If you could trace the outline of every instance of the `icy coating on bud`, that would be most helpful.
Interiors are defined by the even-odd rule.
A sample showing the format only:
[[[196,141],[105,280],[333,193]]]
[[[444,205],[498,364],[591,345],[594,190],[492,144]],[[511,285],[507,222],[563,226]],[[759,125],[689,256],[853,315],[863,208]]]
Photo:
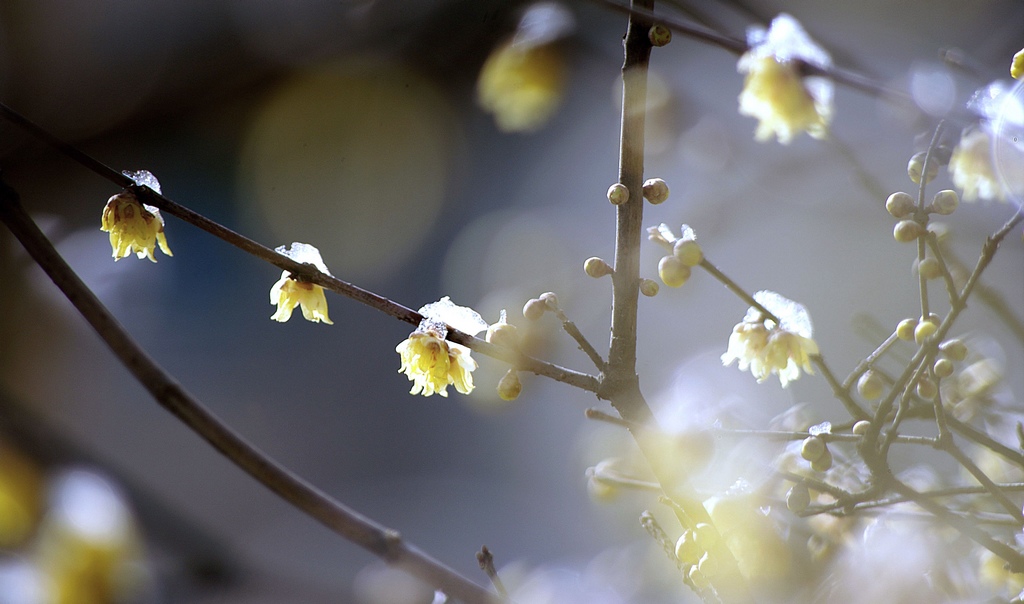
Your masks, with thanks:
[[[586,260],[584,264],[584,270],[587,275],[593,278],[600,278],[611,274],[614,272],[611,266],[604,260],[598,257],[591,257]]]
[[[724,366],[736,361],[741,372],[749,369],[758,382],[762,382],[772,374],[777,374],[783,387],[800,376],[802,370],[810,374],[814,374],[810,356],[818,354],[818,347],[812,338],[813,330],[809,315],[804,307],[774,292],[764,290],[753,294],[755,300],[781,320],[779,325],[768,319],[755,307],[749,308],[743,321],[735,326],[729,341],[727,352],[721,356]]]
[[[647,179],[643,185],[643,195],[650,203],[655,205],[660,204],[667,200],[669,196],[669,189],[666,182],[659,178]]]
[[[321,286],[292,279],[290,271],[283,271],[281,277],[272,287],[270,294],[270,302],[278,307],[270,319],[281,322],[288,322],[296,306],[300,306],[305,320],[333,324],[329,318],[325,293]],[[312,264],[321,272],[328,275],[332,274],[325,265],[317,248],[309,244],[294,242],[288,250],[284,245],[274,250],[298,262]]]
[[[796,19],[784,13],[776,16],[767,32],[762,28],[751,28],[748,32],[749,49],[738,61],[738,72],[746,74],[745,86],[739,97],[739,113],[759,119],[755,140],[766,141],[774,135],[780,143],[787,144],[802,130],[816,138],[825,138],[832,113],[833,83],[826,78],[816,76],[802,77],[798,69],[801,62],[820,68],[831,67],[831,57],[811,39]]]
[[[520,396],[522,389],[522,384],[515,369],[509,369],[503,377],[499,381],[497,387],[497,393],[502,400],[509,401],[515,400]]]
[[[164,232],[164,222],[157,208],[140,203],[135,194],[128,189],[110,197],[104,209],[101,220],[101,230],[108,233],[112,249],[112,256],[116,261],[133,253],[140,259],[147,258],[156,263],[154,252],[157,246],[168,256],[173,256],[169,248]]]
[[[409,394],[428,396],[436,394],[447,397],[447,385],[453,385],[461,394],[469,394],[474,388],[471,372],[478,366],[471,357],[469,349],[457,344],[446,341],[447,325],[473,336],[487,328],[486,322],[472,309],[456,305],[446,296],[438,301],[421,307],[418,312],[425,317],[414,332],[395,348],[401,358],[400,373],[404,373],[413,384]]]
[[[627,187],[620,183],[615,183],[608,188],[607,197],[610,203],[614,205],[620,205],[627,202],[629,198],[629,192]]]
[[[916,205],[914,199],[908,194],[904,192],[897,192],[890,195],[886,201],[886,209],[894,218],[901,219],[905,218],[915,211]]]

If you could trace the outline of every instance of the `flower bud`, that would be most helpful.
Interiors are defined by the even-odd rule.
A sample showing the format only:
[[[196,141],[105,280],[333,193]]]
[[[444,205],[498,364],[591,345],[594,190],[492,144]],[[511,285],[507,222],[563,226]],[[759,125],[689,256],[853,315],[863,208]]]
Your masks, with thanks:
[[[851,430],[853,434],[862,436],[868,433],[871,427],[871,422],[866,420],[860,420],[854,424]]]
[[[826,448],[823,455],[817,459],[811,462],[811,469],[817,472],[824,472],[829,470],[833,464],[833,457],[830,451]]]
[[[916,209],[916,204],[913,198],[908,194],[904,192],[897,192],[892,194],[887,198],[885,206],[887,210],[894,218],[901,219],[908,217]]]
[[[937,331],[938,323],[934,321],[930,318],[923,320],[918,323],[914,331],[914,341],[920,345]]]
[[[615,183],[608,188],[607,197],[610,203],[614,205],[620,205],[626,203],[629,198],[629,192],[627,187],[620,183]]]
[[[934,197],[928,209],[936,214],[947,215],[952,214],[957,208],[959,204],[959,198],[955,191],[946,189],[938,192]]]
[[[541,318],[547,309],[547,307],[543,301],[535,298],[528,301],[523,308],[523,316],[529,320],[537,320]]]
[[[660,204],[667,200],[669,196],[669,189],[666,182],[659,178],[653,178],[646,181],[643,185],[643,195],[650,203],[655,205]]]
[[[611,266],[605,261],[598,257],[591,257],[586,260],[584,264],[585,273],[589,276],[595,278],[600,278],[611,274],[614,272]]]
[[[697,567],[701,575],[702,575],[709,580],[712,581],[721,573],[722,566],[718,559],[705,552],[698,563]]]
[[[928,400],[934,399],[938,391],[935,382],[927,378],[922,378],[918,381],[916,389],[917,395],[923,399]]]
[[[898,338],[905,341],[910,341],[914,340],[914,335],[918,322],[916,319],[908,318],[903,320],[897,325],[896,332]]]
[[[653,297],[659,292],[660,288],[657,282],[651,279],[643,278],[640,283],[640,292],[647,297]]]
[[[702,590],[707,589],[710,585],[710,581],[706,576],[701,573],[697,564],[693,564],[688,571],[687,576],[691,584],[698,590]]]
[[[499,381],[497,385],[497,393],[502,400],[509,401],[513,401],[518,398],[522,390],[522,384],[515,369],[510,368],[506,373]]]
[[[805,460],[813,462],[823,456],[827,450],[826,442],[818,436],[811,436],[803,440],[801,447],[801,455]]]
[[[810,494],[807,486],[802,483],[798,483],[789,489],[786,498],[786,505],[789,510],[797,514],[803,512],[808,506],[810,502]]]
[[[927,257],[918,264],[918,271],[921,276],[927,280],[932,280],[941,277],[942,271],[940,262],[935,257]]]
[[[933,371],[936,377],[941,378],[949,377],[954,372],[954,366],[952,361],[947,358],[943,358],[936,361],[933,366]]]
[[[545,305],[548,310],[555,311],[559,310],[559,305],[557,296],[552,292],[544,292],[539,298]]]
[[[703,259],[703,253],[701,248],[695,239],[678,239],[673,246],[673,252],[674,256],[687,266],[692,267],[700,264]]]
[[[918,222],[911,220],[902,220],[895,225],[893,233],[894,238],[897,242],[904,243],[912,242],[925,233],[925,229]]]
[[[717,530],[711,524],[705,523],[698,523],[694,528],[695,539],[700,548],[705,551],[713,549],[717,546],[721,538]]]
[[[687,530],[679,537],[676,543],[675,550],[675,554],[677,559],[684,564],[691,565],[697,564],[700,558],[704,552],[698,544],[693,531]]]
[[[967,355],[967,346],[961,339],[955,338],[942,342],[939,346],[939,351],[948,358],[954,361],[963,361]]]
[[[926,152],[919,152],[912,156],[911,160],[909,161],[907,171],[910,178],[915,184],[920,184],[926,156]],[[927,174],[925,174],[925,183],[929,182],[937,176],[939,165],[937,159],[933,157],[928,162]]]
[[[488,327],[486,334],[486,341],[495,345],[513,349],[518,348],[518,335],[516,326],[503,321],[500,321]]]
[[[884,384],[881,378],[873,371],[869,369],[858,379],[857,388],[859,393],[865,400],[873,400],[877,399],[882,395],[884,388]]]
[[[691,274],[691,268],[673,255],[663,257],[660,261],[658,269],[660,277],[665,284],[670,287],[681,287],[689,278]]]
[[[672,38],[672,33],[670,29],[662,25],[658,24],[651,27],[648,33],[649,40],[654,47],[662,47],[668,44]]]

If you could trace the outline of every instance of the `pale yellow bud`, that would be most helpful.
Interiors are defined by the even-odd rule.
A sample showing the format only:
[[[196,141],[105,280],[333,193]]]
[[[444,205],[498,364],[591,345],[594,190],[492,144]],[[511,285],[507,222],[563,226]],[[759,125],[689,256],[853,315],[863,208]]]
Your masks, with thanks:
[[[903,320],[897,325],[896,332],[898,338],[905,341],[913,341],[915,332],[918,322],[916,319],[908,318]]]
[[[955,191],[946,189],[938,192],[934,197],[929,207],[932,212],[943,215],[948,215],[953,213],[957,208],[959,204],[959,197]]]
[[[691,566],[687,576],[691,583],[696,589],[701,590],[708,588],[710,585],[710,580],[700,572],[699,567],[697,564]]]
[[[893,236],[897,242],[906,243],[911,242],[915,240],[925,233],[925,229],[918,222],[911,220],[902,220],[894,226]]]
[[[627,187],[620,183],[615,183],[608,188],[607,197],[610,203],[614,205],[620,205],[626,203],[629,198],[629,192]]]
[[[881,378],[873,371],[869,369],[862,375],[858,381],[857,386],[858,391],[863,398],[867,400],[873,400],[877,399],[882,395],[884,388],[884,384]]]
[[[689,278],[691,274],[691,268],[674,256],[664,256],[659,263],[659,276],[666,285],[670,287],[681,287]]]
[[[787,494],[786,500],[787,508],[794,513],[798,514],[806,510],[810,502],[810,494],[808,488],[803,483],[799,483],[790,488]]]
[[[918,273],[927,280],[931,280],[936,279],[942,276],[942,270],[940,262],[935,257],[927,257],[918,264]]]
[[[522,389],[522,384],[515,369],[510,368],[506,373],[499,381],[497,385],[497,393],[502,400],[508,401],[512,401],[517,399],[521,393]]]
[[[914,339],[917,344],[922,344],[937,331],[938,323],[930,318],[920,321],[917,325],[914,331]]]
[[[675,554],[677,559],[684,564],[690,565],[697,564],[704,551],[698,544],[695,535],[693,531],[687,530],[679,537],[676,543],[675,550]]]
[[[703,551],[714,549],[720,542],[721,537],[718,532],[711,524],[705,523],[698,523],[694,528],[694,534],[696,542]]]
[[[712,556],[707,552],[705,552],[699,561],[697,567],[700,573],[705,577],[712,581],[720,574],[722,569],[720,563],[716,557]]]
[[[690,239],[678,239],[673,246],[673,254],[684,264],[690,267],[700,264],[703,259],[703,253],[701,247],[696,240]]]
[[[823,455],[822,455],[817,459],[811,462],[811,469],[817,472],[824,472],[830,469],[833,464],[833,457],[831,451],[826,448]]]
[[[649,40],[654,47],[662,47],[670,43],[672,37],[672,33],[670,29],[660,24],[651,27],[648,33]]]
[[[551,292],[544,292],[539,298],[545,305],[548,310],[555,311],[559,310],[559,304],[558,299],[555,293]]]
[[[656,281],[646,278],[642,278],[640,284],[640,292],[647,297],[653,297],[660,291],[660,287]]]
[[[927,378],[921,378],[918,382],[916,389],[918,396],[926,400],[933,400],[938,393],[936,383]]]
[[[871,427],[871,422],[866,420],[860,420],[854,424],[851,430],[853,434],[862,436],[868,433]]]
[[[805,460],[813,462],[823,456],[827,450],[826,443],[818,436],[811,436],[803,440],[801,447],[801,455]]]
[[[591,257],[586,260],[584,264],[585,273],[592,278],[600,278],[611,274],[614,272],[611,266],[604,260],[598,257]]]
[[[916,204],[913,198],[908,194],[904,192],[897,192],[890,195],[886,201],[886,209],[892,216],[898,219],[905,218],[915,211]]]
[[[523,316],[529,320],[539,320],[547,310],[546,304],[542,301],[536,298],[528,301],[523,308]]]
[[[919,152],[912,156],[911,160],[909,161],[907,170],[909,178],[916,184],[920,183],[926,157],[926,152]],[[927,174],[925,174],[925,183],[929,182],[935,178],[938,174],[939,162],[934,156],[928,162]]]
[[[939,349],[945,356],[953,361],[962,361],[966,358],[968,350],[966,344],[960,339],[956,338],[954,339],[946,340],[939,345]]]
[[[659,178],[654,178],[646,181],[643,185],[643,195],[649,202],[655,205],[660,204],[667,200],[669,196],[669,189],[666,182]]]
[[[518,339],[517,326],[501,321],[488,327],[486,334],[486,341],[495,345],[515,349],[518,347]]]
[[[954,366],[952,361],[947,358],[943,358],[936,361],[933,366],[933,371],[936,377],[941,378],[949,377],[954,372]]]

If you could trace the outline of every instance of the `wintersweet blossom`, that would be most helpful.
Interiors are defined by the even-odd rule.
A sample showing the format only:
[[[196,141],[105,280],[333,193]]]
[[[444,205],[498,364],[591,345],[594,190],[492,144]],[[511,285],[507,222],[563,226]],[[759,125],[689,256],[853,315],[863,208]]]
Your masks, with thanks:
[[[314,322],[334,323],[329,319],[325,293],[321,286],[311,283],[295,280],[289,271],[283,271],[281,277],[272,287],[270,293],[270,302],[278,307],[271,319],[281,322],[289,321],[296,306],[300,306],[305,319]],[[330,275],[329,271],[323,262],[318,249],[312,245],[296,242],[288,249],[282,245],[274,250],[299,262],[312,264],[323,273]]]
[[[993,158],[993,135],[984,128],[973,128],[966,131],[953,151],[949,163],[949,172],[954,185],[963,191],[962,197],[965,201],[984,200],[992,200],[1007,201],[1007,191],[1000,179]]]
[[[784,13],[776,17],[767,31],[762,28],[751,28],[748,34],[749,50],[740,58],[737,67],[739,72],[746,74],[745,85],[739,97],[739,113],[759,119],[755,137],[757,141],[766,141],[774,135],[780,143],[787,144],[802,130],[816,138],[825,138],[832,113],[833,83],[825,78],[815,76],[803,77],[800,72],[801,63],[825,69],[831,65],[831,57],[810,38],[796,19]]]
[[[790,382],[799,378],[801,370],[814,374],[810,356],[818,354],[818,348],[812,337],[813,330],[809,315],[803,306],[770,291],[761,291],[754,294],[754,299],[782,322],[777,325],[756,308],[750,307],[743,321],[734,327],[726,353],[721,356],[723,364],[727,366],[738,360],[738,368],[743,371],[749,369],[758,382],[763,382],[772,374],[777,374],[784,388]]]
[[[1015,54],[1012,60],[1010,71],[1011,77],[1019,80],[1024,79],[1024,48]]]
[[[158,245],[165,255],[172,256],[164,232],[164,222],[157,208],[141,203],[131,190],[126,189],[120,193],[110,197],[103,211],[101,222],[101,230],[109,233],[110,241],[115,261],[134,253],[141,259],[148,258],[155,263],[154,251]]]
[[[395,348],[401,358],[400,373],[404,373],[413,384],[409,394],[428,396],[436,394],[447,397],[447,386],[452,385],[461,394],[469,394],[474,388],[472,372],[478,367],[468,348],[446,341],[448,325],[474,336],[488,327],[485,321],[472,309],[456,305],[446,296],[437,302],[426,305],[418,310],[424,317],[417,329]]]

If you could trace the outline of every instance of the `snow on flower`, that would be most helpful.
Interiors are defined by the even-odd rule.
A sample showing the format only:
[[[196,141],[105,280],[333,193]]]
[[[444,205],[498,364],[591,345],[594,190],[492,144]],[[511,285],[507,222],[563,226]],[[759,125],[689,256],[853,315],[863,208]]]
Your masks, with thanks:
[[[759,119],[755,137],[757,141],[766,141],[774,135],[780,143],[787,144],[802,130],[816,138],[825,138],[831,120],[834,85],[830,80],[817,76],[803,77],[800,72],[801,63],[820,68],[831,67],[831,57],[811,39],[796,19],[784,13],[776,17],[767,31],[762,28],[751,28],[748,32],[749,49],[739,60],[737,67],[739,72],[746,74],[745,86],[739,97],[739,113]]]
[[[777,374],[784,388],[790,382],[799,378],[801,370],[813,375],[810,357],[818,353],[818,348],[812,337],[813,330],[809,315],[803,306],[771,291],[760,291],[754,294],[754,299],[781,321],[778,325],[755,307],[749,308],[742,322],[735,326],[729,340],[727,352],[721,356],[724,365],[729,366],[736,360],[741,371],[749,369],[758,382],[762,382],[772,374]]]
[[[470,355],[470,349],[445,340],[449,326],[474,336],[488,327],[486,323],[473,309],[456,305],[446,296],[438,301],[424,306],[418,310],[424,318],[410,336],[395,348],[401,358],[400,373],[404,373],[413,384],[409,394],[428,396],[436,394],[447,397],[447,386],[452,385],[462,394],[469,394],[474,388],[471,372],[478,366]]]
[[[154,251],[157,245],[167,256],[173,256],[169,248],[164,232],[164,222],[158,209],[141,203],[131,190],[126,190],[109,198],[102,215],[101,230],[109,233],[113,257],[116,261],[134,252],[138,258],[148,258],[155,263]]]
[[[305,320],[333,324],[328,315],[327,304],[323,288],[318,285],[293,279],[289,271],[283,271],[281,277],[272,287],[270,294],[270,302],[278,307],[271,319],[281,322],[289,321],[296,306],[300,306]],[[326,267],[317,248],[309,244],[294,242],[289,250],[283,245],[274,250],[300,263],[307,263],[315,265],[317,269],[330,276],[330,272]]]
[[[964,201],[985,200],[1007,201],[1011,197],[1019,201],[1024,195],[1024,107],[1024,84],[1013,87],[1002,81],[996,81],[976,91],[967,106],[982,118],[979,123],[964,130],[950,158],[949,167],[950,176],[955,186],[962,189]]]

